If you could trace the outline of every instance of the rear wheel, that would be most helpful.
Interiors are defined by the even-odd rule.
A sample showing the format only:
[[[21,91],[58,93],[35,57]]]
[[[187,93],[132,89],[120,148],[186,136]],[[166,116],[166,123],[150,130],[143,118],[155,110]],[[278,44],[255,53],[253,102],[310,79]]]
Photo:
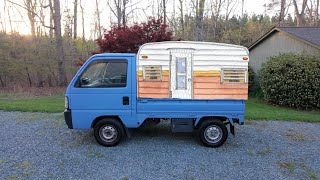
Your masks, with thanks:
[[[94,136],[98,143],[104,146],[114,146],[118,144],[121,140],[124,134],[123,126],[122,125],[118,120],[112,119],[104,119],[102,120],[101,120],[95,125],[94,130]]]
[[[227,128],[223,122],[217,119],[212,119],[204,121],[202,124],[201,124],[198,132],[198,136],[202,144],[209,147],[218,147],[224,144],[227,139],[228,135],[228,131]]]

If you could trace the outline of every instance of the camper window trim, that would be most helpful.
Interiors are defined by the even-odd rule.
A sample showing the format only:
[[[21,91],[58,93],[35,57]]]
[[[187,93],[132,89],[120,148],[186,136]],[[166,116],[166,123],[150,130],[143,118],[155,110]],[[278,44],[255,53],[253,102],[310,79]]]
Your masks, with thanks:
[[[222,68],[221,71],[221,84],[248,84],[248,69],[246,68]],[[242,76],[237,78],[236,77],[232,78],[225,78],[225,72],[223,71],[236,71],[238,70],[243,70],[244,72],[244,74],[242,75],[237,75],[241,73],[237,72],[234,74],[238,74],[234,76]],[[238,82],[229,82],[231,80],[241,80]],[[228,82],[226,81],[224,80],[229,80]],[[243,82],[240,81],[243,80]]]
[[[146,66],[142,66],[143,72],[143,81],[162,81],[162,66],[160,65],[144,65]],[[159,74],[155,75],[153,75],[147,74],[146,70],[152,70],[153,68],[159,70]],[[158,78],[156,79],[152,79],[149,77],[158,77],[159,75],[159,80]],[[158,68],[155,68],[156,67]],[[150,78],[147,78],[148,77]]]

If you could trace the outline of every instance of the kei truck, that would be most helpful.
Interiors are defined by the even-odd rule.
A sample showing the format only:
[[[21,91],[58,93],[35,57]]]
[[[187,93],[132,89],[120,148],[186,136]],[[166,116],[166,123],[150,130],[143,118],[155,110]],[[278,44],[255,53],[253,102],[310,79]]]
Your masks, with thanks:
[[[248,97],[248,70],[249,52],[245,47],[227,44],[205,42],[171,41],[164,42],[147,43],[141,46],[137,54],[123,53],[108,53],[94,55],[87,60],[75,75],[66,90],[64,115],[67,126],[71,129],[88,129],[93,128],[95,138],[100,145],[107,146],[115,146],[125,137],[130,137],[131,129],[146,126],[155,126],[161,121],[171,121],[171,132],[193,132],[203,145],[210,147],[219,147],[228,139],[228,125],[230,133],[234,135],[234,124],[244,125],[245,101]]]

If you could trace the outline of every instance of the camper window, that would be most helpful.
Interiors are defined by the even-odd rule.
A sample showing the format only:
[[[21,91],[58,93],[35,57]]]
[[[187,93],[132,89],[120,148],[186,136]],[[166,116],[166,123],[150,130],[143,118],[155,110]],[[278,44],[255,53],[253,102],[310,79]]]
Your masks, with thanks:
[[[143,66],[143,80],[146,81],[161,81],[162,79],[162,67],[160,65],[157,65],[153,66]]]
[[[222,69],[221,72],[221,83],[226,84],[239,84],[248,83],[247,76],[248,73],[247,69]]]

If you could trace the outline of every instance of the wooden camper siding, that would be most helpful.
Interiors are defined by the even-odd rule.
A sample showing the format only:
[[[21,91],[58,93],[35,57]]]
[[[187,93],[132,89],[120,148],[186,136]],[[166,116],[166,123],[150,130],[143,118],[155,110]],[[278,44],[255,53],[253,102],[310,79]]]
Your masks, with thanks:
[[[221,80],[220,71],[218,71],[215,73],[209,72],[205,75],[204,71],[201,73],[199,73],[197,71],[193,73],[193,97],[196,99],[248,99],[248,84],[221,84]]]
[[[248,99],[248,84],[221,84],[220,71],[195,71],[193,74],[193,98],[198,99]],[[145,98],[170,98],[169,82],[170,84],[169,78],[168,71],[163,71],[162,81],[143,81],[142,71],[138,71],[138,97]]]
[[[168,71],[162,71],[162,80],[160,81],[144,81],[143,78],[142,71],[138,71],[138,97],[143,98],[169,98],[169,75]]]

